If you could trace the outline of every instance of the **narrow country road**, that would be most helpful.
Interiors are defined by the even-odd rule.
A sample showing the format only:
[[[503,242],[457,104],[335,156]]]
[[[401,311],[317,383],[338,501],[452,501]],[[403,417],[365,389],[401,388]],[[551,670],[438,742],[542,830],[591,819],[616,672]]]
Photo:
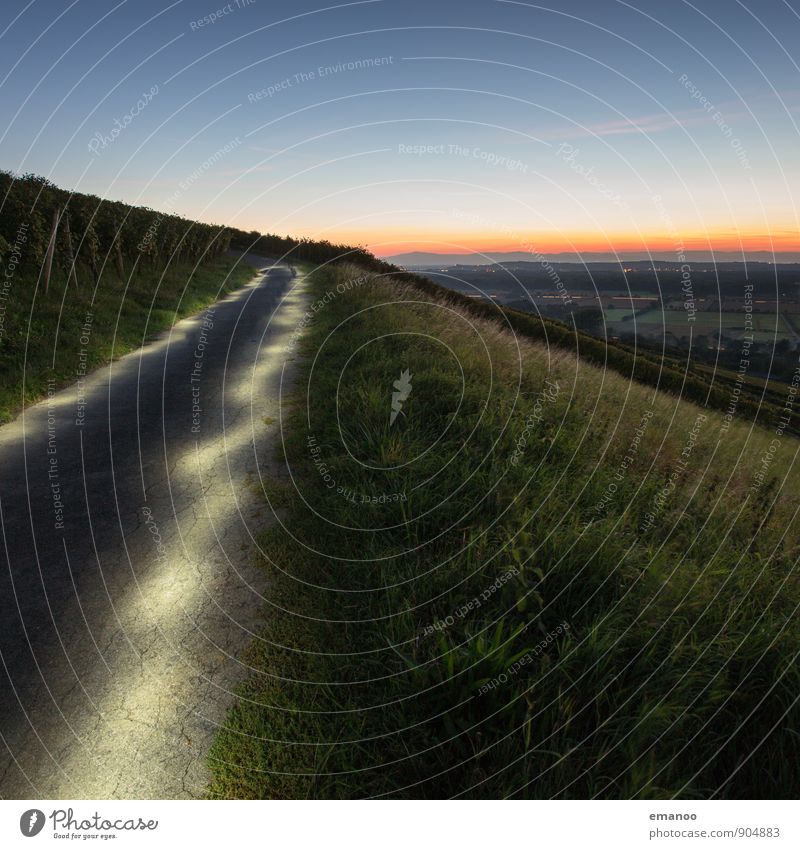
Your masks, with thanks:
[[[265,582],[254,561],[254,535],[272,520],[256,490],[260,475],[278,475],[273,453],[279,434],[280,397],[286,386],[286,349],[305,309],[304,280],[286,267],[258,258],[268,271],[206,312],[178,323],[168,335],[89,376],[84,383],[54,394],[0,430],[0,770],[1,798],[192,798],[204,793],[208,747],[233,698],[231,692],[247,671],[236,658],[258,628]]]

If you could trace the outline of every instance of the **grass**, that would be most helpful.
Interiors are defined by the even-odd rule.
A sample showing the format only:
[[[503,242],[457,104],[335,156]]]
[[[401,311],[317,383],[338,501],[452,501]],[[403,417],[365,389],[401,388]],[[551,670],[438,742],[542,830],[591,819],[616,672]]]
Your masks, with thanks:
[[[271,480],[264,494],[283,519],[259,540],[271,588],[264,612],[264,628],[245,657],[253,669],[211,751],[211,796],[219,798],[498,797],[795,798],[800,788],[795,765],[800,752],[797,711],[800,583],[794,568],[800,551],[794,436],[736,422],[726,425],[721,412],[696,406],[509,331],[473,313],[453,296],[374,275],[319,309],[303,343],[306,360],[292,407],[280,426],[293,486]],[[315,299],[362,272],[338,268],[312,274]],[[412,387],[390,425],[392,394],[407,369]]]
[[[36,277],[18,272],[8,289],[0,347],[0,422],[9,421],[24,406],[39,400],[46,394],[50,380],[58,387],[74,382],[79,369],[90,370],[141,346],[146,340],[184,316],[197,312],[253,278],[254,267],[228,256],[204,262],[174,264],[163,270],[142,269],[123,281],[107,271],[96,288],[88,274],[79,273],[79,287],[67,287],[63,275],[54,274],[48,295],[36,291]]]

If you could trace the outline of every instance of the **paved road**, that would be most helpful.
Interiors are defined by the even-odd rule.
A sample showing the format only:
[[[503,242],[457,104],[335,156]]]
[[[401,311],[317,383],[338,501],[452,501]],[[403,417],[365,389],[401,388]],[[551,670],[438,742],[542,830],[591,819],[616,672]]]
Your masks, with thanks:
[[[273,519],[254,491],[260,474],[279,474],[272,450],[281,425],[265,423],[265,417],[278,418],[286,348],[305,308],[304,280],[278,265],[207,312],[178,323],[166,337],[89,376],[84,383],[53,395],[0,430],[0,728],[0,798],[180,798],[201,796],[207,779],[205,757],[216,728],[232,701],[231,690],[246,672],[236,657],[258,627],[265,582],[254,562],[254,534]]]

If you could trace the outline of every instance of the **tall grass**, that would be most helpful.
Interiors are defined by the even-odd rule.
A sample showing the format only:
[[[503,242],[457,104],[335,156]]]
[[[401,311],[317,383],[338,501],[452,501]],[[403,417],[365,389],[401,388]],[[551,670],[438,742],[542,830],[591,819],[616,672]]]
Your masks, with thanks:
[[[304,341],[305,369],[282,429],[284,458],[292,470],[291,485],[271,482],[265,495],[283,519],[259,541],[271,588],[264,612],[265,627],[246,656],[253,670],[211,752],[214,797],[622,797],[796,797],[798,744],[798,532],[795,459],[800,443],[786,432],[723,423],[722,416],[510,332],[420,288],[377,275],[338,294],[363,273],[342,267],[312,274],[315,297],[336,293],[316,314]],[[412,386],[391,425],[392,394],[406,369]]]

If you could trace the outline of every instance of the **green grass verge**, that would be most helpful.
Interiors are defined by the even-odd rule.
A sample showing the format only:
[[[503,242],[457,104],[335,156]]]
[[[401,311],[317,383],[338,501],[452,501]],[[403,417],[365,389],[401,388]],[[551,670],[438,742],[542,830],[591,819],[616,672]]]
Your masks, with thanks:
[[[78,289],[74,283],[67,288],[63,275],[55,275],[47,295],[36,291],[36,280],[20,274],[12,279],[8,287],[0,346],[0,422],[8,421],[24,406],[41,399],[47,393],[49,380],[59,387],[75,381],[78,368],[94,369],[139,347],[155,334],[170,327],[180,318],[198,311],[251,280],[255,274],[253,266],[228,255],[199,264],[183,263],[170,265],[166,270],[140,269],[130,279],[120,280],[107,271],[96,288],[89,275],[80,273]]]
[[[693,405],[506,330],[452,299],[377,275],[337,295],[336,286],[361,275],[341,268],[311,275],[314,300],[326,298],[304,340],[305,361],[292,405],[282,423],[282,452],[292,471],[292,487],[272,481],[264,494],[283,518],[259,540],[270,584],[263,629],[245,657],[253,669],[210,753],[212,798],[494,797],[797,797],[800,785],[795,765],[800,754],[797,711],[800,583],[795,570],[800,544],[796,504],[798,474],[790,468],[800,443],[787,433],[724,422],[722,412]],[[389,422],[393,385],[407,369],[412,387],[393,425]]]

